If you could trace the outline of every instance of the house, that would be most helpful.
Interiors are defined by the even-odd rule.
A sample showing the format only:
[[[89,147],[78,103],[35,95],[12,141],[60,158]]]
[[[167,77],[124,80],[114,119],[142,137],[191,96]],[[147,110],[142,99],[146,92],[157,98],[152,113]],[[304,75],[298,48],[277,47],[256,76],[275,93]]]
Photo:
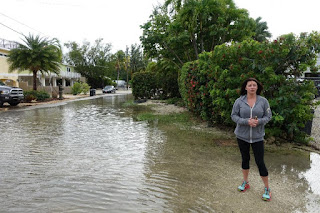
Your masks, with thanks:
[[[14,86],[18,87],[19,85],[18,78],[19,76],[17,71],[11,72],[10,74],[9,69],[9,65],[7,61],[7,59],[10,49],[14,48],[18,45],[16,43],[2,39],[0,39],[0,80],[10,86]]]
[[[9,64],[7,60],[10,50],[17,47],[17,43],[12,41],[5,40],[0,38],[0,80],[6,83],[7,85],[19,87],[25,90],[32,90],[33,80],[33,73],[27,70],[20,72],[14,71],[9,73]],[[38,88],[51,92],[54,90],[58,91],[58,86],[61,85],[64,87],[64,93],[71,93],[71,86],[73,86],[74,82],[79,81],[85,81],[85,77],[81,77],[81,74],[75,71],[75,67],[67,64],[60,64],[60,71],[59,75],[50,72],[42,74],[38,71],[37,80],[37,84]]]

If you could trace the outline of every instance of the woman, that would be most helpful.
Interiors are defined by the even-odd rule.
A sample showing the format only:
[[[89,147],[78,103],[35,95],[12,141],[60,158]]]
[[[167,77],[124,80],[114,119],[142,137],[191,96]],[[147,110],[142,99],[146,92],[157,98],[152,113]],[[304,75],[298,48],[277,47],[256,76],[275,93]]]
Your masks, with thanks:
[[[257,164],[259,171],[261,177],[265,186],[265,191],[261,198],[266,201],[271,201],[271,194],[268,179],[268,172],[264,162],[264,142],[263,142],[265,133],[264,128],[265,124],[271,119],[272,115],[269,104],[266,98],[259,95],[263,89],[263,87],[259,81],[253,78],[249,78],[243,82],[241,89],[241,95],[234,103],[231,115],[232,120],[237,124],[236,128],[234,132],[236,135],[242,158],[242,165],[243,181],[242,185],[238,187],[238,191],[244,192],[250,188],[248,178],[249,173],[250,147],[251,145],[254,155],[256,164]]]

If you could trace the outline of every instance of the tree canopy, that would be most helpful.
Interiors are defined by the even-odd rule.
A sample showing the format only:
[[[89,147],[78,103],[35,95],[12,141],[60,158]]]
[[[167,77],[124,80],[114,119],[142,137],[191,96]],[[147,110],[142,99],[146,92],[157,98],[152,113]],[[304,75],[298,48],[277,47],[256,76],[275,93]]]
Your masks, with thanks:
[[[113,73],[114,69],[111,63],[112,59],[111,46],[112,45],[108,43],[104,45],[103,40],[104,39],[98,38],[92,46],[89,42],[83,42],[82,46],[75,42],[70,42],[65,44],[69,51],[65,56],[64,60],[70,65],[74,65],[77,71],[83,76],[87,78],[89,85],[95,88],[99,88],[103,87],[106,77],[111,77]]]
[[[266,22],[261,22],[262,18],[261,17],[257,17],[259,18],[255,19],[256,27],[255,31],[255,35],[254,35],[253,39],[260,42],[265,41],[266,39],[271,37],[271,33],[268,31],[268,27]]]
[[[37,90],[37,73],[39,72],[44,73],[51,72],[59,74],[60,70],[60,65],[62,58],[62,53],[60,44],[58,40],[54,38],[55,39],[42,38],[39,36],[35,36],[30,34],[29,36],[24,36],[23,43],[19,43],[17,48],[11,50],[8,57],[8,60],[10,64],[9,70],[12,71],[16,69],[20,72],[22,71],[29,70],[33,73],[33,90]]]
[[[249,17],[247,10],[237,8],[232,0],[199,0],[177,1],[167,0],[164,5],[156,7],[147,22],[140,27],[143,29],[143,34],[140,38],[145,52],[150,58],[160,59],[165,58],[176,64],[180,67],[186,62],[198,59],[198,55],[203,52],[208,52],[213,50],[215,46],[233,41],[237,42],[249,38],[253,38],[256,34],[256,21]],[[173,5],[173,9],[169,11],[168,5]]]

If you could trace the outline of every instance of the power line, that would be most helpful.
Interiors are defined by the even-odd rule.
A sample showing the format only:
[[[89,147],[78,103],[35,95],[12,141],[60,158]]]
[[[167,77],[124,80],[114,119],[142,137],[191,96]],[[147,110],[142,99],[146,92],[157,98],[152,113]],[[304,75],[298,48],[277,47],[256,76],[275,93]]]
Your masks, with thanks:
[[[44,35],[45,34],[41,32],[23,23],[13,18],[12,18],[5,14],[0,12],[0,14],[18,23],[31,29],[40,33]]]
[[[23,36],[25,36],[20,32],[19,32],[4,24],[0,22],[0,24],[4,26],[5,27],[6,27],[11,30]]]

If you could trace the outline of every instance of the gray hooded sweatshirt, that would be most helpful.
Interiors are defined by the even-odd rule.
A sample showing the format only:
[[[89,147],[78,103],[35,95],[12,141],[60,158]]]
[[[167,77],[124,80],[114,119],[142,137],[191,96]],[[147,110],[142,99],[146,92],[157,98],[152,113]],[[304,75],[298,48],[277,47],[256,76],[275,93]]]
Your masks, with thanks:
[[[238,138],[247,142],[252,143],[264,140],[265,131],[264,127],[267,122],[269,122],[272,116],[272,113],[270,109],[269,103],[267,99],[261,96],[257,95],[256,104],[251,108],[247,102],[247,94],[238,98],[234,103],[231,115],[232,120],[237,124],[236,128],[234,132]],[[258,125],[255,127],[250,127],[248,123],[249,118],[254,118],[256,115],[258,119]]]

